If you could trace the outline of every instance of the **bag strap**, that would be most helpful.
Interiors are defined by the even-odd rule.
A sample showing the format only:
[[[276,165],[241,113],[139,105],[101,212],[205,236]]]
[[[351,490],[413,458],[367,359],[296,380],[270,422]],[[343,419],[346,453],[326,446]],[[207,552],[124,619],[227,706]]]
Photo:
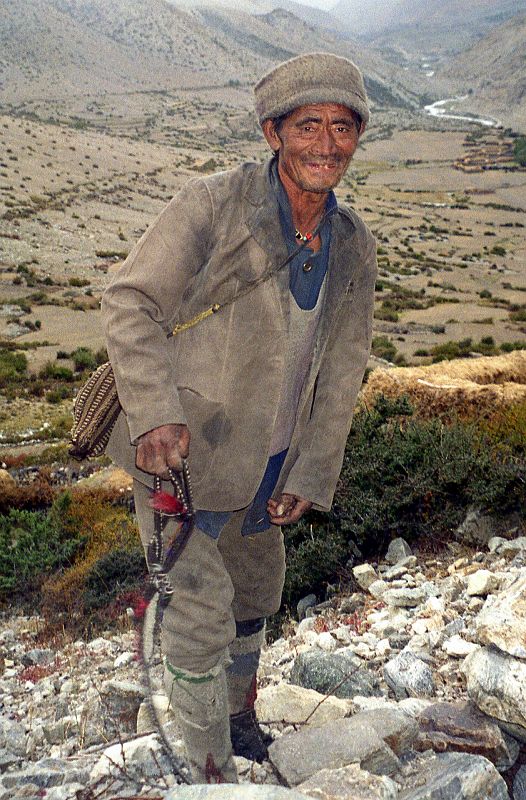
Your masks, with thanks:
[[[166,335],[168,339],[192,327],[213,314],[228,306],[253,291],[278,273],[294,259],[311,241],[317,237],[326,220],[336,211],[337,206],[334,207],[325,212],[313,232],[310,240],[304,241],[289,254],[284,261],[274,268],[269,270],[247,286],[222,303],[216,303],[196,315],[188,321],[176,324],[173,330]]]

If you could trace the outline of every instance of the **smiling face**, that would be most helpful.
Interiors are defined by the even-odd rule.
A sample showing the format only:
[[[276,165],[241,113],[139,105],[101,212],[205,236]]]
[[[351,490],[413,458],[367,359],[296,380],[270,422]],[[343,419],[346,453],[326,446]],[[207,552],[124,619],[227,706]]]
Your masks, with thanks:
[[[281,178],[286,188],[319,194],[328,192],[336,186],[343,176],[357,147],[360,136],[364,128],[355,112],[343,105],[330,103],[304,105],[291,112],[277,128],[274,120],[263,121],[263,131],[268,142],[274,151],[278,151],[278,167]]]

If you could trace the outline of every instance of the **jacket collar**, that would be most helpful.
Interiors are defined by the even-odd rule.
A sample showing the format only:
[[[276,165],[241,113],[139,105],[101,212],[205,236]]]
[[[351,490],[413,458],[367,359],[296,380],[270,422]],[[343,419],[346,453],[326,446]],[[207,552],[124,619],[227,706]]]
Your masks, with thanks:
[[[255,167],[250,174],[244,194],[244,218],[252,236],[269,257],[268,267],[276,266],[287,258],[288,252],[285,240],[281,233],[281,227],[277,197],[270,183],[270,172],[272,158],[266,164]],[[352,215],[346,208],[338,206],[331,219],[331,244],[324,307],[319,329],[319,340],[323,341],[327,335],[334,315],[349,287],[353,269],[358,255],[356,245],[356,228]],[[286,318],[288,316],[288,269],[282,269],[277,276],[281,306]]]
[[[245,210],[245,221],[253,237],[262,248],[270,257],[273,263],[284,261],[288,254],[286,243],[281,233],[281,226],[279,214],[279,207],[276,194],[270,183],[270,171],[272,158],[267,163],[254,169],[250,175],[244,197],[246,201]]]

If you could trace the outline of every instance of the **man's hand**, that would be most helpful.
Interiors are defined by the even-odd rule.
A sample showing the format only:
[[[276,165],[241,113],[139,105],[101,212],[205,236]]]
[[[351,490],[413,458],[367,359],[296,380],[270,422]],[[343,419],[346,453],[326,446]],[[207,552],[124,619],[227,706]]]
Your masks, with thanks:
[[[188,456],[190,440],[190,434],[187,426],[182,424],[169,424],[153,429],[140,437],[138,441],[136,455],[136,466],[141,470],[148,473],[159,475],[164,478],[168,478],[168,467],[180,471],[182,470],[182,459]]]
[[[279,500],[269,499],[267,506],[267,510],[270,516],[272,524],[281,525],[294,523],[298,521],[304,513],[312,507],[312,502],[290,494],[282,494]]]

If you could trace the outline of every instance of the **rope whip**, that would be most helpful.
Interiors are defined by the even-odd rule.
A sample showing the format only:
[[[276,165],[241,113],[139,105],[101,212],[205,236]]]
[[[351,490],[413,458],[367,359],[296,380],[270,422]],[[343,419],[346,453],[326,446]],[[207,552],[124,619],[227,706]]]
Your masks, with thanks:
[[[144,610],[143,622],[140,634],[140,652],[147,692],[147,703],[149,712],[169,761],[174,774],[185,784],[191,784],[190,768],[173,749],[170,739],[165,732],[161,714],[153,702],[154,686],[151,672],[155,663],[156,643],[159,639],[163,614],[173,595],[174,589],[169,580],[168,574],[182,553],[191,535],[194,524],[194,513],[191,484],[187,462],[183,458],[183,467],[181,473],[169,468],[169,478],[174,491],[174,495],[161,491],[161,479],[157,474],[154,479],[154,492],[151,503],[154,510],[154,533],[147,547],[147,559],[149,574],[145,597],[147,604]],[[163,531],[169,518],[174,518],[181,523],[180,528],[164,547]]]

